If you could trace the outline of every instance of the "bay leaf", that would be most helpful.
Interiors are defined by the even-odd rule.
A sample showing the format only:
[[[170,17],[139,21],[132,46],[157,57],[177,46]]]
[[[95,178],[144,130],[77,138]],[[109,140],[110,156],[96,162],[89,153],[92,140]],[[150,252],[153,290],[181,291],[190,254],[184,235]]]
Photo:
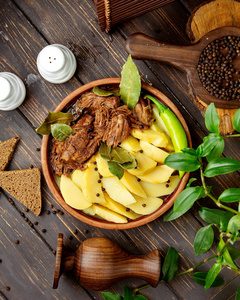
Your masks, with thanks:
[[[117,147],[111,150],[111,161],[113,161],[117,162],[121,164],[129,162],[133,162],[131,161],[135,160],[134,156],[132,155],[128,152],[123,150],[122,148]]]
[[[123,177],[124,173],[124,171],[122,167],[116,162],[112,162],[108,161],[108,166],[109,170],[114,176],[118,177],[119,180]]]
[[[105,143],[101,143],[99,150],[99,152],[101,156],[104,160],[110,161],[111,159],[111,154],[110,156],[111,151],[111,147],[107,146],[107,144]]]
[[[139,99],[141,90],[141,81],[139,73],[137,68],[135,64],[132,60],[131,55],[129,55],[127,61],[123,66],[122,70],[121,75],[120,89],[121,99],[125,105],[127,105],[129,109],[133,110]]]
[[[45,135],[49,135],[51,132],[51,125],[56,124],[60,124],[58,123],[65,124],[70,124],[70,123],[73,119],[73,115],[70,113],[56,112],[52,112],[50,110],[48,115],[42,123],[36,130],[37,133],[40,134]]]
[[[98,87],[94,87],[93,90],[94,93],[99,96],[103,96],[105,97],[114,95],[112,96],[120,96],[120,90],[119,88],[106,90]]]
[[[63,124],[55,124],[51,125],[51,132],[54,138],[60,141],[64,141],[73,131],[71,127],[69,125]]]

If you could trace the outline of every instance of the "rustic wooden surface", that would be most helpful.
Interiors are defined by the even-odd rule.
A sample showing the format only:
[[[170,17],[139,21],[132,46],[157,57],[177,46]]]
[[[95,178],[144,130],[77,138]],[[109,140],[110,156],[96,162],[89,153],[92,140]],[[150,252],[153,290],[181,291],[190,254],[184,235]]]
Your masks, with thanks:
[[[24,81],[27,91],[27,96],[24,102],[18,109],[8,112],[1,111],[0,124],[1,131],[0,140],[5,140],[18,135],[21,139],[8,170],[24,169],[30,166],[41,167],[40,152],[36,150],[41,144],[41,137],[33,131],[45,117],[48,111],[54,109],[66,95],[81,85],[97,79],[120,76],[121,68],[127,57],[124,47],[124,42],[129,35],[135,32],[142,32],[162,41],[185,45],[189,44],[185,29],[189,14],[203,1],[197,0],[179,0],[140,17],[120,25],[112,31],[110,35],[100,31],[93,2],[88,0],[67,1],[31,0],[1,0],[0,5],[0,72],[14,72]],[[107,237],[118,244],[123,250],[136,255],[144,254],[156,248],[160,250],[163,258],[170,245],[180,252],[180,269],[184,270],[196,264],[212,252],[195,257],[193,247],[193,242],[196,232],[203,224],[197,213],[200,206],[210,204],[207,199],[195,205],[187,214],[175,221],[164,223],[162,217],[147,225],[133,229],[117,231],[99,229],[82,223],[64,211],[64,215],[52,214],[51,204],[56,209],[62,209],[52,196],[43,180],[42,188],[43,200],[42,216],[36,217],[32,212],[25,212],[24,207],[16,201],[11,205],[5,192],[1,191],[0,202],[0,299],[103,299],[101,293],[82,288],[71,276],[63,275],[60,280],[58,290],[52,290],[55,259],[54,251],[57,246],[58,232],[64,233],[64,245],[75,251],[82,242],[88,238],[102,236]],[[186,76],[174,68],[152,61],[136,61],[144,82],[151,83],[170,98],[182,113],[190,129],[195,148],[207,132],[201,113],[191,102],[189,95]],[[162,283],[156,288],[145,289],[142,293],[151,300],[166,299],[212,299],[217,300],[234,299],[240,278],[225,268],[221,274],[228,283],[224,286],[205,291],[203,287],[196,284],[188,275],[180,277],[167,284]],[[74,77],[66,83],[57,85],[47,82],[39,75],[36,65],[37,54],[45,45],[59,43],[72,50],[77,59],[78,66]],[[217,196],[227,187],[240,187],[239,173],[208,180]],[[240,159],[240,139],[230,139],[226,144],[224,155],[233,158]],[[143,284],[142,280],[127,279],[114,285],[108,291],[122,293],[125,284],[132,288]],[[22,213],[33,223],[38,221],[38,225],[31,227],[21,214]],[[212,263],[201,266],[201,270],[208,270]],[[77,229],[78,233],[74,235],[73,230]],[[15,244],[15,240],[19,240],[20,244]],[[44,234],[41,229],[47,229]],[[51,213],[45,214],[48,209]],[[74,239],[69,239],[70,234]]]

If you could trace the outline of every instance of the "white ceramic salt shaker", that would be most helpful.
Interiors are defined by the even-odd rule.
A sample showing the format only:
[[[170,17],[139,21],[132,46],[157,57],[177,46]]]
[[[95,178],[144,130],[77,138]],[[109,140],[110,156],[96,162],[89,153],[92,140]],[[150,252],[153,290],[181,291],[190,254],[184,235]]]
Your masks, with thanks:
[[[42,49],[38,55],[37,60],[37,64],[38,70],[42,77],[49,82],[58,84],[63,83],[69,80],[74,74],[77,66],[76,59],[72,52],[66,47],[62,45],[58,44],[52,44],[54,45],[49,45]]]
[[[16,109],[17,107],[21,105],[25,98],[26,94],[26,89],[24,84],[22,80],[16,75],[12,73],[6,72],[0,72],[0,110],[3,110],[8,111]]]

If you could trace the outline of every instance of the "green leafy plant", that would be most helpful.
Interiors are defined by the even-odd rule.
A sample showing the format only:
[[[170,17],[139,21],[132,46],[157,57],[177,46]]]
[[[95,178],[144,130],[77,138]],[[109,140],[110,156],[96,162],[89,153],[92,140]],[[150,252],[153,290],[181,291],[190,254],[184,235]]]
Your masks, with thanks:
[[[233,172],[240,169],[240,161],[231,158],[221,157],[223,152],[225,143],[223,139],[228,138],[240,137],[238,133],[230,135],[222,136],[219,131],[220,120],[214,105],[212,102],[206,110],[205,119],[205,124],[210,133],[203,139],[203,143],[198,146],[197,149],[185,148],[180,152],[171,154],[164,160],[168,166],[180,171],[187,172],[200,171],[201,186],[191,186],[197,179],[191,178],[185,189],[177,198],[172,209],[167,212],[164,216],[164,221],[171,221],[177,219],[188,211],[194,204],[198,200],[208,197],[216,204],[217,208],[200,207],[199,215],[208,225],[201,228],[196,234],[194,241],[194,251],[196,255],[202,254],[211,248],[214,240],[214,235],[213,226],[218,232],[218,244],[216,253],[207,258],[185,271],[178,273],[178,253],[174,248],[170,247],[165,258],[162,270],[162,277],[160,281],[168,282],[177,277],[188,274],[192,277],[195,282],[201,285],[206,289],[223,285],[225,282],[219,275],[224,266],[240,275],[240,270],[234,261],[240,257],[240,249],[234,246],[240,239],[240,188],[232,188],[226,189],[217,199],[211,191],[213,189],[207,185],[207,178],[213,177]],[[136,299],[148,299],[138,293],[142,290],[151,286],[146,284],[145,286],[135,289],[130,294],[129,289],[125,286],[124,298],[117,294],[107,293],[103,293],[104,299],[121,299],[125,300]],[[214,260],[214,264],[208,272],[200,272],[196,271],[197,268],[210,260]],[[236,131],[240,133],[240,108],[233,117],[233,126]],[[236,294],[235,300],[240,300],[240,286]],[[234,208],[228,204],[236,203]],[[139,296],[144,298],[135,298]],[[129,293],[125,293],[126,289]]]

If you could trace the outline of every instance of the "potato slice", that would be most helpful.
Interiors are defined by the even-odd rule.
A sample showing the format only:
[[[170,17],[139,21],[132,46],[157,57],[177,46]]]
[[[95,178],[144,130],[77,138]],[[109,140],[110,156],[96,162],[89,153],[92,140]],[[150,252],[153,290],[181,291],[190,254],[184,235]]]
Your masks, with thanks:
[[[75,170],[75,172],[74,170],[71,176],[71,180],[82,190],[82,186],[83,176],[84,175],[83,171],[79,170]]]
[[[65,201],[68,205],[76,209],[83,210],[81,209],[85,209],[91,206],[91,204],[84,196],[82,192],[78,187],[78,186],[74,184],[72,180],[64,175],[61,176],[60,185],[60,190]]]
[[[157,197],[158,197],[171,194],[176,188],[180,180],[179,175],[173,175],[175,176],[171,176],[169,179],[170,182],[166,182],[158,184],[154,184],[149,182],[141,181],[140,183],[142,187],[148,196]]]
[[[85,197],[89,202],[94,203],[105,203],[105,199],[103,195],[101,183],[97,182],[99,181],[99,174],[97,170],[95,169],[97,168],[93,161],[88,164],[88,165],[87,169],[82,172],[83,174],[81,175],[82,177],[79,181],[81,185],[82,191]]]
[[[158,162],[156,162],[142,153],[136,153],[138,154],[134,155],[137,161],[138,165],[138,169],[129,169],[128,171],[129,173],[138,177],[148,173],[150,172],[156,167],[157,163]]]
[[[106,202],[105,204],[101,204],[111,210],[124,216],[130,219],[135,219],[140,216],[130,210],[131,209],[127,208],[119,203],[110,198],[110,196],[106,193],[104,193],[105,198]]]
[[[139,182],[138,182],[136,177],[125,170],[124,169],[124,174],[120,181],[128,190],[129,191],[135,194],[140,196],[141,197],[145,198],[147,197],[145,192]]]
[[[162,205],[163,201],[162,199],[154,197],[150,197],[150,196],[146,199],[145,199],[141,197],[137,196],[135,197],[137,201],[137,202],[127,206],[136,213],[138,214],[147,215],[152,213]]]
[[[132,195],[124,186],[117,177],[113,176],[115,177],[102,178],[102,184],[106,191],[112,199],[120,203],[125,206],[136,202],[135,198]]]
[[[108,221],[116,223],[127,223],[127,218],[107,208],[97,204],[93,204],[93,209],[96,215],[97,215]]]
[[[98,152],[96,156],[97,167],[100,174],[104,177],[112,177],[113,175],[109,170],[107,161],[102,158],[99,152]]]
[[[165,158],[169,155],[169,153],[147,142],[142,140],[140,140],[140,146],[143,151],[143,155],[144,154],[149,157],[155,161],[159,163],[164,163]]]
[[[140,179],[144,181],[157,184],[162,183],[167,181],[173,172],[175,170],[171,168],[166,165],[161,165],[159,166],[158,166],[151,172],[141,176],[139,176]]]
[[[160,115],[159,112],[159,111],[156,105],[154,104],[152,104],[153,110],[153,116],[156,121],[155,122],[162,130],[163,128],[163,130],[170,138],[170,134]]]
[[[171,139],[166,133],[166,137],[168,138],[168,143],[164,148],[169,152],[174,152],[174,147]],[[155,121],[150,127],[150,129],[151,129],[158,132],[163,132],[163,131],[156,123]]]
[[[89,215],[94,216],[95,214],[95,209],[94,211],[92,204],[91,206],[87,208],[82,210],[84,213]]]
[[[152,144],[158,147],[162,147],[162,148],[166,147],[168,143],[168,139],[165,133],[162,132],[162,133],[155,131],[151,129],[142,129],[144,130],[136,129],[132,129],[130,133],[131,133],[131,135],[138,139],[143,140]]]
[[[130,152],[137,152],[141,150],[139,142],[137,139],[130,135],[129,135],[127,139],[120,143],[120,147]]]

